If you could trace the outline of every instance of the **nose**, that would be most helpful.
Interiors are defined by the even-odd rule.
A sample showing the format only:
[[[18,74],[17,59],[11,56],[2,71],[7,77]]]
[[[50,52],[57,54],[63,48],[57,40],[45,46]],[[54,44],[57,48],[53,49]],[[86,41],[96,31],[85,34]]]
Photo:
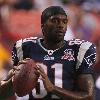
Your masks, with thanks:
[[[58,24],[57,28],[59,29],[63,29],[63,24]]]
[[[64,24],[62,20],[59,20],[58,22],[58,26],[59,28],[63,28],[63,24]]]
[[[63,27],[62,26],[58,26],[57,28],[59,31],[63,31]]]

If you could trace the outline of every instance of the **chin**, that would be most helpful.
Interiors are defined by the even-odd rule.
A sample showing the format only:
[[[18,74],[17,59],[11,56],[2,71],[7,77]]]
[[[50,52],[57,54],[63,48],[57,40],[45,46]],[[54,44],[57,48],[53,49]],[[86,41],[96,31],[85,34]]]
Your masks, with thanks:
[[[57,43],[64,40],[64,35],[57,35],[55,36],[50,36],[49,35],[48,40],[53,42],[56,43]]]
[[[64,36],[63,35],[59,35],[55,38],[58,40],[62,40],[60,41],[64,40]]]
[[[64,37],[58,37],[60,38],[56,38],[53,40],[57,43],[60,42],[64,40]]]

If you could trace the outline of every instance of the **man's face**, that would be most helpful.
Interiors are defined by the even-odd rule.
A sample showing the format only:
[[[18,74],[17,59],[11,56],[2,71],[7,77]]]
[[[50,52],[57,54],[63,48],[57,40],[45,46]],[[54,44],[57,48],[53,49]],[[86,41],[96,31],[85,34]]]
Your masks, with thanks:
[[[44,23],[42,28],[44,32],[43,33],[44,37],[49,41],[56,42],[58,42],[64,39],[64,36],[67,29],[67,23],[68,21],[66,16],[61,14],[60,14],[58,15],[57,15],[49,17],[49,19]]]

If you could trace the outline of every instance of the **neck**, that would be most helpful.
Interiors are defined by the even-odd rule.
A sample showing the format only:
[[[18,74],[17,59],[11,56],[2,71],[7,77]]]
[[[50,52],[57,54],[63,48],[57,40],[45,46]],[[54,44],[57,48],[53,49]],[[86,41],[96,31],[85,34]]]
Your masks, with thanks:
[[[59,42],[54,43],[54,42],[51,41],[49,42],[45,40],[43,42],[43,46],[49,50],[54,50],[60,48],[64,46],[64,40]]]

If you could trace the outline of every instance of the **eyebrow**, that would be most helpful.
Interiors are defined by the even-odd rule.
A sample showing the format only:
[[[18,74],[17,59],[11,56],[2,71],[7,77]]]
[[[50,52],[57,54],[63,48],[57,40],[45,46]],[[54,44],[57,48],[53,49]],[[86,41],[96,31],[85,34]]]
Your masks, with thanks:
[[[67,20],[67,17],[61,17],[61,18],[57,16],[52,16],[48,19],[62,19]]]

